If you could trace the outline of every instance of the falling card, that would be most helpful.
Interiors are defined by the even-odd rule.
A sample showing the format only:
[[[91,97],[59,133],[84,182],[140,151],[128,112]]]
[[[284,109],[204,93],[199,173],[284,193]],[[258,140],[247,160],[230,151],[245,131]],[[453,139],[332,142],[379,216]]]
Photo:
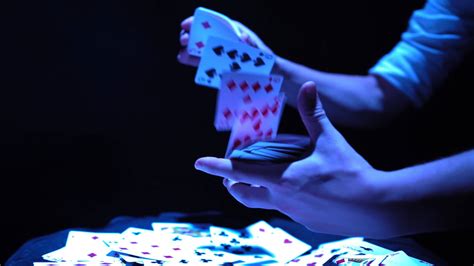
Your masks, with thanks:
[[[245,111],[241,113],[234,123],[232,129],[226,153],[226,157],[229,157],[232,151],[236,149],[242,148],[256,142],[256,141],[273,139],[276,137],[281,116],[284,107],[285,97],[282,93],[278,96],[274,97],[270,104],[264,106],[264,108],[255,110],[250,112]]]
[[[230,19],[224,15],[209,9],[198,7],[195,11],[192,26],[191,24],[190,35],[187,50],[189,54],[200,57],[207,42],[209,36],[214,36],[236,42],[240,42],[240,32],[236,24]]]
[[[260,110],[264,110],[273,103],[275,97],[279,95],[281,86],[283,81],[283,77],[276,75],[264,75],[244,73],[224,73],[222,76],[220,89],[218,95],[214,125],[218,131],[231,130],[235,120],[238,116],[244,112],[252,114]]]
[[[195,78],[195,82],[200,85],[212,87],[217,89],[220,87],[222,74],[227,72],[236,73],[242,72],[266,75],[269,75],[275,62],[275,56],[272,54],[266,53],[242,42],[234,42],[216,37],[210,36],[207,41],[207,45],[204,49],[197,71]]]

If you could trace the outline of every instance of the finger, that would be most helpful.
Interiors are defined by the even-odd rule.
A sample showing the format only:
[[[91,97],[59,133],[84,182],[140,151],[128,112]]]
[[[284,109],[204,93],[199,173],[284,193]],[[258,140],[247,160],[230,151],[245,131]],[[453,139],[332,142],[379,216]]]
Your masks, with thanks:
[[[184,30],[189,32],[190,31],[193,20],[193,17],[192,16],[187,18],[181,22],[181,28]]]
[[[179,62],[183,64],[195,67],[199,65],[200,59],[200,58],[195,56],[189,55],[189,54],[186,49],[187,48],[182,48],[178,54],[177,58],[178,62]]]
[[[281,171],[277,165],[270,167],[261,165],[257,165],[225,159],[210,157],[205,157],[197,160],[195,164],[196,169],[207,173],[213,175],[233,180],[233,181],[256,185],[259,185],[267,187],[271,187],[277,184],[279,175]]]
[[[313,143],[330,123],[328,119],[324,110],[317,91],[316,86],[314,82],[306,82],[301,86],[298,96],[298,110],[300,114],[302,120],[307,130],[311,137]]]
[[[180,35],[180,44],[183,46],[187,46],[189,41],[189,35],[188,33],[184,33]]]
[[[252,39],[245,31],[243,34],[242,32],[242,38],[241,36],[242,41],[249,45],[253,47],[258,48],[257,45]]]
[[[267,188],[263,187],[254,187],[247,184],[239,183],[234,183],[228,187],[229,193],[238,201],[244,205],[250,208],[272,209],[272,205],[270,201],[270,193]]]

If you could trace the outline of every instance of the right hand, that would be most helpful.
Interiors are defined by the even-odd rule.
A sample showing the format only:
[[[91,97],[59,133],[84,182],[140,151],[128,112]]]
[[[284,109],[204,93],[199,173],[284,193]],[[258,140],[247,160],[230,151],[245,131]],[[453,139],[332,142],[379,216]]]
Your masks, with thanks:
[[[182,46],[178,54],[177,59],[180,63],[191,66],[198,67],[200,60],[200,58],[189,54],[187,51],[187,47],[189,40],[189,35],[193,20],[193,16],[191,16],[182,21],[181,26],[180,38],[179,39],[181,46]],[[241,34],[241,41],[249,45],[259,49],[266,53],[274,54],[272,50],[251,30],[247,27],[238,21],[234,21],[236,24]]]

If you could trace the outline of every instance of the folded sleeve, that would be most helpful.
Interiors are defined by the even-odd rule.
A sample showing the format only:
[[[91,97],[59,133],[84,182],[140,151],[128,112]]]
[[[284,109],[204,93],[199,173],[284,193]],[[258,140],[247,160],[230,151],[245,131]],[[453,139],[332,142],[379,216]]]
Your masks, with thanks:
[[[449,1],[428,1],[423,8],[414,12],[410,20],[407,31],[403,33],[400,41],[388,54],[383,57],[369,70],[370,74],[377,75],[383,78],[394,87],[402,92],[418,107],[428,100],[434,89],[440,85],[449,73],[459,62],[470,47],[472,40],[474,17],[474,5],[466,2],[464,6],[454,5]]]

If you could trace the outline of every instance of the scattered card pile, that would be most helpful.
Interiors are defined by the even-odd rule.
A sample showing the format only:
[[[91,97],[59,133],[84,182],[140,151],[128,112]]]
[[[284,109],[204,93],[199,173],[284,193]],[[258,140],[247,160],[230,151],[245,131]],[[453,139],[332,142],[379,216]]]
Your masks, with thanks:
[[[197,84],[218,89],[218,93],[214,125],[218,131],[231,131],[229,142],[226,152],[226,157],[260,161],[282,161],[295,159],[297,155],[306,150],[307,146],[299,146],[295,147],[295,143],[285,147],[285,143],[280,143],[278,151],[268,150],[260,145],[259,152],[253,153],[241,149],[262,140],[272,140],[276,138],[279,124],[285,102],[285,95],[281,91],[283,77],[270,74],[275,62],[275,56],[248,45],[240,40],[241,33],[234,21],[223,15],[211,10],[200,7],[196,9],[190,33],[190,37],[187,48],[189,54],[200,57],[200,61],[195,78]]]
[[[311,246],[299,240],[280,228],[273,227],[264,221],[260,221],[239,230],[203,224],[179,223],[152,223],[152,230],[131,227],[120,233],[100,233],[77,231],[70,231],[65,246],[60,249],[43,255],[43,259],[51,262],[35,262],[36,266],[45,265],[56,266],[77,265],[231,265],[388,265],[432,265],[426,262],[412,258],[402,251],[394,252],[367,242],[360,238],[352,238],[320,245],[318,249],[310,251]]]

